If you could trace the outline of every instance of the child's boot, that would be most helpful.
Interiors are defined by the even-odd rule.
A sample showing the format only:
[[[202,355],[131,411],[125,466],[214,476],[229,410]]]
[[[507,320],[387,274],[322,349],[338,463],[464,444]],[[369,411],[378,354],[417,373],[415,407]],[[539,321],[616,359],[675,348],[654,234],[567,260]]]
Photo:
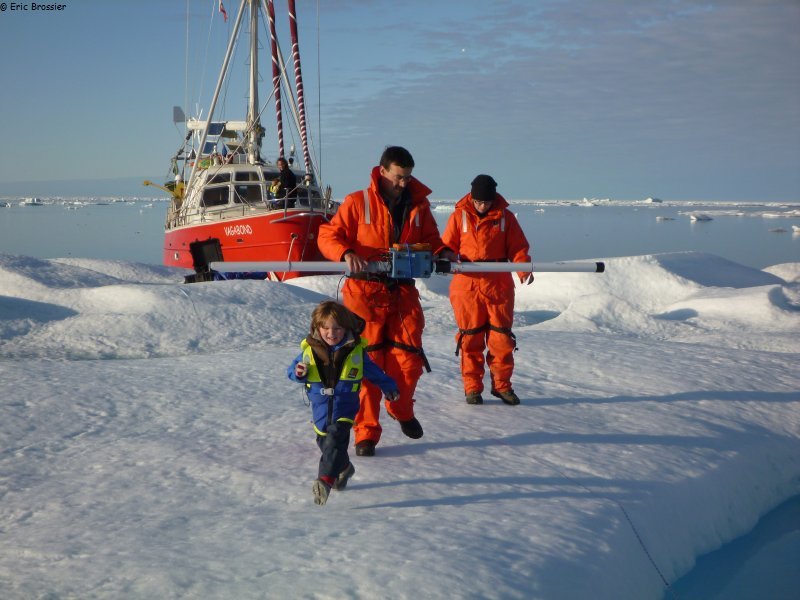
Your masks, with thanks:
[[[316,480],[315,481],[312,486],[312,490],[314,497],[314,501],[316,505],[325,505],[327,501],[332,485],[334,481],[332,477],[324,476]]]
[[[334,490],[341,491],[345,489],[349,480],[355,473],[355,469],[352,463],[349,463],[345,469],[341,472],[339,474],[335,482],[333,483],[332,487]]]

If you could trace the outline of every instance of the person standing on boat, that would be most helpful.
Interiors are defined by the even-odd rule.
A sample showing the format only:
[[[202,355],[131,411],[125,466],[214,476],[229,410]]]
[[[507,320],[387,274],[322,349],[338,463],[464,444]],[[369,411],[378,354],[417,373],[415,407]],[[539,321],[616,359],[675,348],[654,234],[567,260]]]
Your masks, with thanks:
[[[296,186],[297,188],[297,179],[295,174],[289,167],[287,160],[283,157],[277,158],[276,165],[279,170],[279,176],[273,182],[271,189],[276,198],[281,200],[286,199],[286,206],[290,208],[295,206],[297,195]]]
[[[372,361],[364,350],[368,342],[359,335],[365,323],[344,306],[334,301],[323,301],[312,312],[310,332],[301,344],[301,352],[287,369],[287,375],[292,380],[305,385],[311,406],[317,443],[322,453],[319,463],[318,476],[312,487],[315,504],[324,505],[331,489],[343,491],[355,470],[348,457],[350,430],[360,405],[358,393],[359,387],[367,380],[380,387],[389,403],[399,396],[395,383]]]
[[[456,257],[442,241],[427,197],[431,190],[412,176],[415,161],[407,149],[390,145],[382,154],[379,165],[373,168],[368,189],[348,194],[329,223],[319,226],[318,245],[321,253],[331,261],[346,261],[349,274],[342,291],[344,304],[367,322],[363,334],[370,344],[367,348],[372,358],[398,385],[400,396],[396,402],[386,404],[387,413],[399,422],[402,431],[408,438],[417,439],[423,437],[423,428],[414,413],[414,394],[424,366],[429,369],[422,347],[424,317],[414,279],[399,279],[367,272],[368,262],[382,259],[393,244],[429,244],[433,253],[448,260]],[[383,430],[379,421],[381,405],[380,390],[367,382],[361,389],[361,406],[354,425],[357,456],[373,456]]]
[[[461,354],[461,370],[467,404],[482,404],[484,366],[488,365],[492,384],[491,393],[509,405],[517,405],[521,401],[513,390],[511,381],[514,365],[513,352],[517,348],[512,329],[515,291],[512,273],[460,273],[453,276],[450,287],[450,299],[458,329],[456,337],[456,354]],[[530,262],[529,244],[514,214],[508,210],[508,202],[496,191],[497,183],[490,175],[480,174],[471,182],[471,192],[460,199],[448,221],[443,236],[444,242],[458,254],[461,261],[484,262]],[[529,285],[533,280],[533,272],[518,272],[519,280]]]

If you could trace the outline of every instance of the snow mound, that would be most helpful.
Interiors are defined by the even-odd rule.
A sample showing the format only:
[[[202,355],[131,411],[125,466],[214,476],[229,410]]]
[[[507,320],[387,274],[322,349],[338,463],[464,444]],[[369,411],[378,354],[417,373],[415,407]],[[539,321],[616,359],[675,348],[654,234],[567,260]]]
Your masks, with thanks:
[[[596,275],[557,273],[539,273],[532,287],[517,287],[518,324],[548,331],[572,331],[613,333],[643,338],[714,344],[771,351],[792,352],[800,350],[800,340],[796,336],[799,284],[789,283],[778,275],[744,266],[710,254],[690,252],[607,259],[605,273]],[[717,335],[718,330],[729,332],[734,325],[741,335]],[[788,267],[777,272],[793,273]]]
[[[256,349],[297,339],[306,333],[310,309],[323,298],[316,292],[272,282],[239,280],[188,285],[182,283],[182,275],[173,270],[107,261],[45,260],[0,256],[0,308],[4,309],[0,323],[0,355],[11,358],[34,357],[77,359],[97,359],[142,358],[199,353],[215,353],[245,348]]]

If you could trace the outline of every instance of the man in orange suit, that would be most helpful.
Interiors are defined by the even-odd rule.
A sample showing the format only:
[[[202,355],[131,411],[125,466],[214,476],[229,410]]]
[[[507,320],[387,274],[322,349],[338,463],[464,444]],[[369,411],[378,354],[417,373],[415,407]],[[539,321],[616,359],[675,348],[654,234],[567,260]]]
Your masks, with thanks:
[[[384,275],[366,272],[368,262],[382,259],[393,244],[429,244],[433,253],[450,261],[456,257],[443,243],[427,197],[431,190],[412,176],[415,161],[406,148],[390,145],[382,154],[379,165],[373,168],[368,188],[348,195],[330,222],[320,227],[318,241],[320,251],[329,260],[346,262],[349,274],[342,291],[344,305],[365,320],[366,326],[362,335],[368,339],[370,356],[398,385],[400,398],[391,403],[385,402],[386,412],[399,422],[402,432],[413,440],[422,437],[423,430],[414,413],[414,394],[424,366],[428,368],[422,346],[424,317],[414,280],[393,278]],[[381,390],[373,385],[364,381],[360,395],[361,406],[354,425],[357,456],[373,456],[382,432],[380,422]]]

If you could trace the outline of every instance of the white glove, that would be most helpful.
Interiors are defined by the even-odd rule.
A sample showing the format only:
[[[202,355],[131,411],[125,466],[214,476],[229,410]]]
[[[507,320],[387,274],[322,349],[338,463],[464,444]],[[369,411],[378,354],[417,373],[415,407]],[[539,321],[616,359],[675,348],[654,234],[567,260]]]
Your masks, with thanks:
[[[400,394],[398,390],[393,390],[393,391],[386,393],[385,396],[386,400],[390,402],[393,402],[399,399],[400,395]]]
[[[298,362],[295,368],[295,373],[296,377],[301,378],[305,377],[308,371],[308,365],[302,362]]]

